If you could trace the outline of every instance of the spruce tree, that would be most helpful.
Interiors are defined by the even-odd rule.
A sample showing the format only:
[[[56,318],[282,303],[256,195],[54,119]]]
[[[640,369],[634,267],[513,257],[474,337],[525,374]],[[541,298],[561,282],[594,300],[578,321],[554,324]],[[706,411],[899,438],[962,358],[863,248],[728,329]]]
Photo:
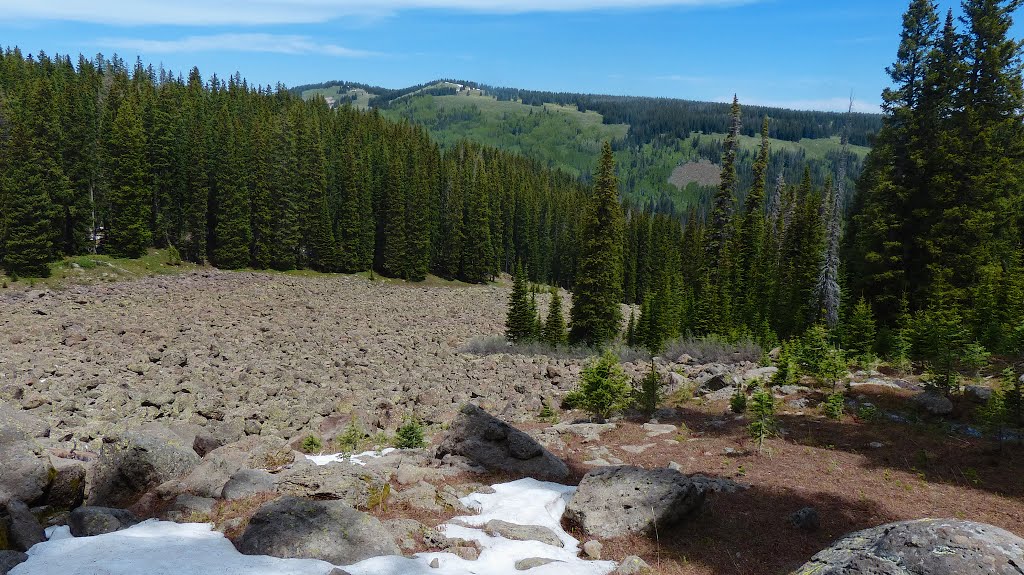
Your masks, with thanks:
[[[544,341],[553,347],[557,347],[564,344],[568,341],[568,335],[562,307],[562,298],[558,287],[552,287],[548,313],[547,317],[544,323]]]
[[[235,126],[228,113],[225,103],[218,115],[219,129],[225,132],[226,157],[223,166],[217,176],[218,200],[218,210],[217,225],[215,232],[216,243],[213,248],[212,258],[215,265],[227,269],[236,269],[248,266],[250,262],[251,229],[250,224],[250,201],[243,173],[245,169],[244,152],[237,139]]]
[[[384,188],[382,226],[381,272],[388,277],[404,278],[406,273],[406,218],[405,181],[404,162],[397,150],[388,155],[387,181],[383,183]]]
[[[130,97],[124,100],[117,111],[107,144],[107,155],[109,159],[108,181],[109,223],[103,242],[105,249],[118,256],[136,258],[144,254],[151,241],[149,226],[149,202],[152,193],[148,167],[146,163],[146,137],[136,102]]]
[[[863,358],[873,353],[876,339],[876,327],[871,308],[864,297],[861,297],[853,309],[842,331],[844,346],[852,356]]]
[[[618,197],[618,187],[610,142],[604,143],[593,194],[589,201],[584,217],[582,233],[579,239],[579,259],[573,294],[570,341],[592,346],[600,346],[614,339],[620,333],[621,315],[619,305],[622,299],[622,251],[623,217]]]
[[[515,344],[523,343],[534,340],[536,320],[536,311],[532,306],[526,277],[521,262],[518,261],[513,278],[513,287],[510,295],[506,320],[506,328],[505,335],[508,340]]]

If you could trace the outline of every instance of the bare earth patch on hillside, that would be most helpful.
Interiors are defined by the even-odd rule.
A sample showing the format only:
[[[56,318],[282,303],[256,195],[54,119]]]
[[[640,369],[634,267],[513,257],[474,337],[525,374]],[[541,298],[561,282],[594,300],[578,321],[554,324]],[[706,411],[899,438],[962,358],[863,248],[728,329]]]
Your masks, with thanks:
[[[682,190],[691,183],[696,183],[701,186],[708,187],[718,186],[721,182],[720,167],[705,158],[698,161],[685,163],[676,167],[672,172],[669,178],[669,183]]]

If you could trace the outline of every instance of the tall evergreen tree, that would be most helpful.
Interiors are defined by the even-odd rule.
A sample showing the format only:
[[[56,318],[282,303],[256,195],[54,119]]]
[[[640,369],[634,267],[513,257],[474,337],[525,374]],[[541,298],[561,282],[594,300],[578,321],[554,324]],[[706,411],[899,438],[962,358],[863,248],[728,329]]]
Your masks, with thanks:
[[[227,157],[222,168],[217,175],[219,196],[218,207],[219,211],[215,233],[216,242],[213,249],[213,263],[219,267],[233,269],[245,267],[250,264],[251,221],[250,216],[250,201],[244,175],[245,166],[244,151],[238,141],[236,134],[236,129],[225,104],[218,115],[218,129],[224,132]]]
[[[505,337],[511,342],[516,344],[531,341],[535,338],[536,320],[536,311],[531,301],[526,275],[521,262],[517,262],[513,278],[513,288],[510,295],[507,313]]]
[[[543,338],[546,343],[554,347],[565,344],[568,340],[568,335],[562,307],[563,303],[559,289],[556,287],[551,288],[551,296],[547,318],[544,323],[544,329]]]
[[[571,316],[570,340],[574,343],[581,343],[592,346],[600,346],[614,339],[620,333],[621,315],[619,305],[622,300],[622,248],[623,216],[618,197],[618,187],[610,142],[605,142],[592,195],[585,214],[580,242],[580,256],[576,278]]]
[[[111,253],[125,257],[135,258],[144,254],[151,241],[151,233],[148,225],[150,213],[151,183],[146,157],[146,136],[135,98],[128,97],[124,100],[118,109],[106,144],[109,161],[108,179],[109,225],[103,241],[104,247]]]

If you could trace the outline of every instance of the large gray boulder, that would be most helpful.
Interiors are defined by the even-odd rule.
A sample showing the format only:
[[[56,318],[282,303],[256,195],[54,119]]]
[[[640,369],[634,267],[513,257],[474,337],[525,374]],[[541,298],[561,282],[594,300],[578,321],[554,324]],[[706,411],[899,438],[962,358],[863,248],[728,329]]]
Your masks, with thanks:
[[[367,507],[373,495],[380,494],[388,480],[386,475],[355,464],[337,462],[321,466],[310,463],[306,464],[298,464],[275,476],[275,490],[284,495],[325,500],[340,500],[353,507]]]
[[[51,468],[47,459],[43,457],[41,448],[33,439],[23,437],[5,441],[4,433],[0,431],[0,505],[12,501],[35,502],[41,499],[50,481]],[[9,439],[13,434],[7,434]]]
[[[72,535],[76,537],[94,536],[117,531],[127,528],[139,523],[139,519],[127,510],[112,508],[92,506],[84,506],[73,510],[69,517],[69,526]]]
[[[0,575],[6,575],[18,565],[28,560],[28,555],[22,552],[7,550],[0,550]]]
[[[667,527],[677,523],[701,507],[706,492],[690,478],[671,468],[645,469],[629,466],[615,466],[595,469],[585,476],[567,506],[562,518],[593,536],[607,538],[639,533],[648,533],[657,528]]]
[[[76,459],[67,459],[50,455],[49,462],[52,470],[49,474],[50,480],[45,496],[46,503],[54,509],[69,510],[81,505],[84,500],[87,472],[87,467],[84,462]]]
[[[0,549],[18,551],[26,551],[36,544],[46,540],[43,528],[35,517],[30,511],[26,504],[20,501],[12,501],[0,513]]]
[[[806,564],[796,571],[794,575],[960,575],[970,574],[1003,575],[1020,575],[1024,570],[1024,539],[1000,528],[985,524],[951,519],[922,519],[883,525],[850,534],[816,555]]]
[[[951,414],[954,408],[951,400],[941,393],[933,390],[927,390],[916,395],[911,398],[914,403],[921,409],[933,415],[945,416]]]
[[[17,407],[0,400],[0,440],[9,440],[13,438],[23,439],[48,437],[50,433],[50,425],[43,419],[33,416]]]
[[[464,456],[491,472],[501,472],[543,480],[560,482],[566,480],[570,473],[566,464],[544,448],[526,433],[511,426],[489,414],[478,406],[467,404],[461,408],[436,453],[437,459],[449,455]]]
[[[191,439],[186,439],[163,426],[151,424],[144,428],[124,432],[106,439],[98,459],[90,471],[86,499],[87,505],[103,505],[115,507],[128,507],[135,503],[150,489],[165,482],[183,477],[196,468],[200,461],[191,444]]]
[[[181,480],[181,491],[204,497],[218,498],[222,495],[225,484],[238,472],[249,469],[270,469],[293,463],[294,455],[284,438],[251,436],[215,449],[207,454],[199,465],[186,477]]]
[[[239,550],[247,555],[267,555],[282,558],[307,558],[323,560],[336,565],[348,565],[376,556],[401,554],[390,533],[375,517],[359,511],[341,501],[320,501],[295,497],[285,497],[263,505],[252,517],[238,544]]]
[[[221,498],[231,501],[248,497],[261,493],[275,491],[275,476],[264,470],[244,469],[232,475],[222,489]]]

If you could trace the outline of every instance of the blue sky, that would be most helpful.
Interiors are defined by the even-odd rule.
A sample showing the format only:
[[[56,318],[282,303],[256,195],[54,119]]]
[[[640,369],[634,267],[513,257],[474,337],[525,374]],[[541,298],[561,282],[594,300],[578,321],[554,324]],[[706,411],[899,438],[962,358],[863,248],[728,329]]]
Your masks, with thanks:
[[[815,0],[175,0],[0,0],[0,44],[33,52],[120,55],[131,62],[136,57],[183,73],[196,64],[205,75],[239,72],[252,82],[293,85],[340,79],[398,88],[441,77],[473,80],[489,84],[546,90],[655,96],[724,101],[737,92],[742,102],[808,109],[844,109],[851,92],[860,111],[876,111],[887,78],[883,69],[894,59],[905,0],[862,0],[852,3]],[[1020,37],[1024,31],[1018,22],[1013,32]],[[942,11],[956,3],[942,0]]]

